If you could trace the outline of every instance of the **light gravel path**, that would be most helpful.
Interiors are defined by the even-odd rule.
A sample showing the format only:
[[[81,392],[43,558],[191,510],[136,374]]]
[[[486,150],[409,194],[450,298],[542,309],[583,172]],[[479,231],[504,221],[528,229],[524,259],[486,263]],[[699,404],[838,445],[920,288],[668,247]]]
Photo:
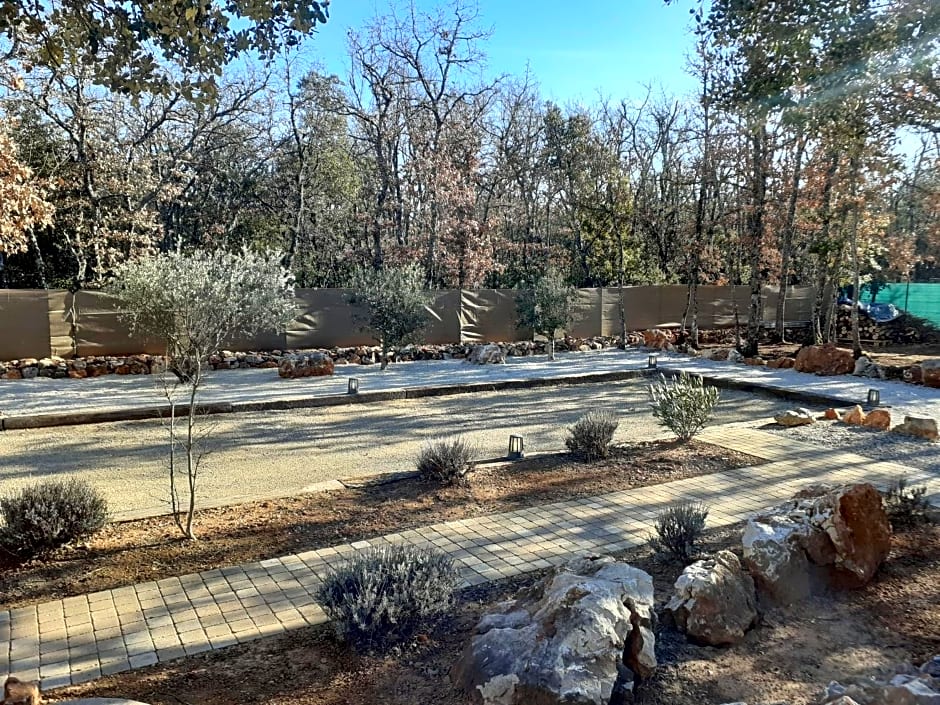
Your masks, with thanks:
[[[776,436],[815,444],[827,450],[834,450],[850,452],[881,460],[898,463],[914,468],[940,473],[940,443],[933,443],[895,433],[891,433],[829,421],[824,421],[809,425],[791,428],[768,426],[764,429],[771,432]]]
[[[476,365],[459,360],[392,363],[383,372],[378,365],[337,365],[334,377],[280,379],[276,369],[221,370],[209,373],[200,394],[200,403],[225,402],[267,402],[306,398],[345,395],[349,376],[359,378],[362,392],[398,391],[411,388],[533,379],[545,379],[642,369],[647,366],[647,352],[609,350],[580,353],[560,353],[555,361],[549,361],[546,356],[509,357],[506,364]],[[172,375],[108,375],[91,379],[64,379],[0,380],[0,411],[7,416],[135,408],[166,404],[162,381],[173,382]]]
[[[334,377],[281,380],[273,369],[231,370],[212,372],[199,398],[203,403],[222,402],[269,402],[345,395],[348,377],[353,376],[360,378],[362,391],[396,391],[426,387],[520,380],[546,379],[646,369],[649,351],[641,349],[620,350],[610,349],[603,351],[560,353],[554,362],[543,356],[508,358],[505,365],[474,365],[455,360],[394,363],[383,373],[378,366],[339,365]],[[904,413],[925,413],[940,417],[940,390],[894,381],[871,380],[849,376],[822,376],[693,358],[685,355],[669,353],[660,355],[660,367],[697,373],[712,377],[784,391],[798,391],[838,397],[842,405],[863,402],[870,387],[880,389],[883,404],[891,406],[899,418]],[[0,414],[11,417],[64,412],[79,412],[148,407],[165,403],[159,376],[109,376],[80,380],[39,378],[32,380],[0,380]]]
[[[880,390],[882,405],[891,408],[893,416],[900,422],[905,413],[926,414],[940,418],[940,390],[897,381],[874,380],[850,375],[822,376],[797,372],[792,369],[774,369],[701,359],[680,355],[666,355],[661,362],[661,366],[699,374],[716,379],[726,379],[777,390],[803,392],[837,397],[842,405],[865,404],[868,389],[873,388]]]
[[[662,433],[648,410],[645,384],[639,380],[486,393],[326,408],[229,414],[207,417],[201,422],[214,427],[199,496],[204,506],[297,493],[325,481],[412,470],[414,457],[425,442],[460,433],[477,445],[479,459],[505,456],[509,433],[522,434],[529,452],[562,451],[566,428],[587,410],[603,408],[616,412],[622,418],[616,440],[624,442],[654,437]],[[167,509],[166,430],[159,420],[3,432],[0,436],[0,495],[34,479],[71,476],[84,478],[103,490],[118,518],[166,513]],[[774,398],[723,390],[714,424],[765,418],[790,405]]]

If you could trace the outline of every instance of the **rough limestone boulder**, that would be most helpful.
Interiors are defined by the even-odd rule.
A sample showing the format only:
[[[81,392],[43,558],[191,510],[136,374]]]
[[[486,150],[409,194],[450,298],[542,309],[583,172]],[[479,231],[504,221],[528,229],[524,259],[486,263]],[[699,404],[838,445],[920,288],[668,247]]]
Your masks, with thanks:
[[[866,415],[862,425],[869,428],[885,431],[889,429],[891,425],[891,417],[890,412],[886,409],[874,409]]]
[[[747,522],[742,539],[744,562],[762,595],[774,603],[784,605],[800,601],[819,591],[824,584],[825,578],[821,570],[810,563],[802,544],[811,530],[802,513],[792,511],[793,507],[783,506],[754,517]]]
[[[726,361],[736,363],[743,362],[744,358],[740,352],[734,348],[719,348],[717,349],[707,350],[702,355],[703,358],[718,361]]]
[[[886,374],[884,368],[880,365],[873,362],[869,357],[862,355],[855,362],[855,366],[852,374],[856,376],[877,379],[886,379]]]
[[[281,378],[298,378],[334,375],[334,363],[330,356],[323,353],[306,354],[286,356],[282,359],[278,367],[278,373]]]
[[[652,674],[656,666],[654,646],[655,613],[652,578],[643,571],[607,557],[579,560],[550,574],[531,589],[526,590],[482,618],[452,674],[454,682],[464,689],[478,705],[533,705],[537,703],[569,703],[573,705],[608,705],[615,691],[620,702],[631,702],[634,684]]]
[[[789,369],[794,367],[795,363],[795,359],[791,357],[783,357],[774,359],[767,362],[767,367],[773,369]]]
[[[787,427],[792,427],[806,425],[815,423],[816,419],[812,412],[804,408],[793,410],[788,410],[774,417],[777,424]]]
[[[940,437],[940,431],[936,419],[927,416],[911,415],[906,415],[903,423],[896,426],[892,430],[896,432],[926,439],[932,441],[937,441]]]
[[[881,495],[871,484],[863,483],[838,487],[818,486],[802,491],[793,500],[749,520],[743,535],[744,560],[760,591],[773,601],[785,604],[805,598],[826,586],[836,588],[858,588],[870,581],[889,552],[891,531]]]
[[[843,414],[842,420],[845,424],[852,425],[863,425],[867,416],[861,406],[856,405]]]
[[[817,565],[831,566],[831,577],[837,587],[857,588],[865,585],[871,580],[889,553],[891,537],[891,528],[881,494],[868,482],[836,488],[820,488],[820,494],[809,494],[809,498],[814,500],[812,524],[825,534],[828,543],[820,538],[807,544],[808,555]]]
[[[698,561],[685,568],[675,583],[675,594],[666,606],[680,630],[696,643],[714,646],[725,646],[739,643],[757,620],[756,595],[753,579],[742,571],[741,564],[735,554],[729,551],[720,551],[714,557]]]
[[[467,362],[477,364],[498,364],[505,363],[505,353],[499,345],[492,343],[487,344],[475,345],[466,359]]]
[[[798,351],[794,365],[794,369],[801,372],[814,373],[824,375],[840,375],[853,373],[855,364],[851,350],[841,349],[832,344],[821,345],[805,346]]]
[[[652,329],[643,332],[644,342],[645,347],[658,350],[667,350],[672,349],[674,340],[672,333],[659,329]]]
[[[841,420],[842,415],[839,411],[831,407],[826,409],[823,415],[824,419],[829,420]]]
[[[940,359],[932,359],[923,361],[910,367],[909,372],[912,381],[929,387],[940,388]]]

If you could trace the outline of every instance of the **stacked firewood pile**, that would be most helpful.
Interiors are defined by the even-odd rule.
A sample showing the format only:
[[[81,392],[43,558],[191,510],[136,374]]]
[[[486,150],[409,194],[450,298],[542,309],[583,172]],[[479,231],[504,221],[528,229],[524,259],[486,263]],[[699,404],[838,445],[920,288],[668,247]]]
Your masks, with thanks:
[[[879,323],[872,319],[864,311],[859,311],[859,336],[861,340],[876,344],[886,345],[890,344],[901,345],[932,343],[940,343],[940,329],[929,321],[909,314],[904,314],[890,322]],[[840,341],[850,341],[852,337],[851,306],[840,306],[837,316],[837,336]]]

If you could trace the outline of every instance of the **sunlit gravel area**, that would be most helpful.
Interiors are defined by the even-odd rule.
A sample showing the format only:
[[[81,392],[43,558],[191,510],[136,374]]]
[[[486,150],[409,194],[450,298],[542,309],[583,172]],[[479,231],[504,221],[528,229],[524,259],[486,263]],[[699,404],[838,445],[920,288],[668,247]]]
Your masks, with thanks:
[[[821,421],[814,424],[786,429],[778,426],[768,426],[763,429],[790,438],[818,444],[825,447],[848,451],[876,459],[894,462],[923,470],[940,471],[940,444],[899,434],[846,425],[839,422],[829,421]],[[894,419],[898,423],[904,419]]]

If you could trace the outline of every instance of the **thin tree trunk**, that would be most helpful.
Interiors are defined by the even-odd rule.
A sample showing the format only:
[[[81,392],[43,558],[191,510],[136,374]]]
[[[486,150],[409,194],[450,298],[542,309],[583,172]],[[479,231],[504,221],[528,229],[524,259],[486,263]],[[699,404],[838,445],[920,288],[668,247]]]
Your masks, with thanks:
[[[776,311],[776,331],[781,343],[786,342],[785,327],[785,311],[789,282],[789,273],[795,230],[795,221],[802,163],[807,141],[803,134],[803,130],[801,125],[797,138],[798,142],[792,171],[786,220],[784,226],[781,247],[781,263],[779,293]]]
[[[853,299],[851,318],[851,332],[854,358],[858,359],[862,354],[859,325],[860,279],[860,271],[858,253],[858,228],[859,218],[858,205],[855,201],[859,176],[860,166],[858,157],[854,155],[850,161],[850,176],[852,180],[850,190],[850,219],[849,232],[853,278]]]
[[[749,241],[749,273],[750,299],[746,343],[742,353],[747,357],[754,357],[758,355],[762,315],[762,290],[761,263],[764,229],[763,219],[766,196],[766,153],[767,145],[766,122],[764,117],[752,118],[751,133],[751,189],[749,206],[746,218],[746,230]]]
[[[826,170],[822,196],[822,213],[819,236],[825,256],[821,258],[820,263],[821,270],[820,276],[823,286],[818,294],[821,299],[825,294],[825,285],[829,283],[831,267],[830,250],[832,245],[830,239],[832,216],[832,192],[836,173],[841,156],[838,150],[832,149],[829,153],[829,163]],[[824,302],[826,307],[824,311],[819,311],[823,316],[817,340],[817,344],[831,341],[830,332],[830,323],[834,302],[837,296],[837,287],[834,281],[829,301]],[[838,266],[838,258],[835,258],[836,266]]]
[[[188,489],[189,493],[186,518],[185,535],[189,540],[196,540],[194,529],[194,522],[196,507],[196,485],[199,460],[196,454],[194,431],[196,422],[196,402],[199,382],[201,377],[201,361],[197,365],[197,372],[191,384],[189,404],[189,413],[187,419],[187,431],[186,444]]]

